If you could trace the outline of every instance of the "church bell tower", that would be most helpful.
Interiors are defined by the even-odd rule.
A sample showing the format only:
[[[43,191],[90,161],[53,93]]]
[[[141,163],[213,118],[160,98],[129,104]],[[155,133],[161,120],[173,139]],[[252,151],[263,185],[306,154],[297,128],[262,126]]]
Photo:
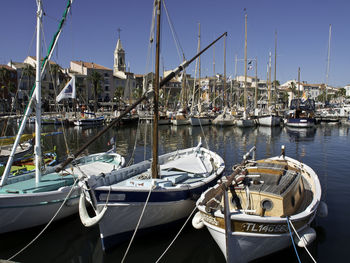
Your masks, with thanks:
[[[114,53],[114,63],[113,72],[114,74],[118,71],[126,72],[125,56],[125,52],[122,46],[120,38],[120,29],[118,29],[118,33],[119,33],[117,42],[116,47]]]

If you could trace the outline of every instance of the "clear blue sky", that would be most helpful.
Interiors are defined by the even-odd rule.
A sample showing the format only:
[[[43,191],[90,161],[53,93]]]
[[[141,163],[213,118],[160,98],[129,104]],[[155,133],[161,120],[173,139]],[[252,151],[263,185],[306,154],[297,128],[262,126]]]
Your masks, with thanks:
[[[266,80],[266,68],[269,50],[274,54],[274,31],[278,32],[277,63],[277,78],[282,83],[290,79],[296,79],[298,67],[301,67],[301,79],[310,83],[325,83],[327,56],[329,24],[332,24],[331,55],[330,63],[329,84],[335,86],[343,86],[350,83],[350,22],[349,17],[350,1],[345,0],[217,0],[167,0],[166,5],[186,58],[190,58],[196,53],[199,21],[201,25],[202,47],[224,32],[228,31],[227,46],[227,75],[234,75],[234,55],[244,58],[244,7],[248,11],[248,58],[258,58],[258,76]],[[126,53],[126,60],[129,64],[132,72],[143,74],[146,70],[148,42],[152,13],[153,0],[131,0],[127,1],[107,0],[74,0],[72,14],[69,18],[59,41],[58,49],[52,59],[64,67],[69,67],[69,60],[80,60],[97,63],[110,68],[113,68],[113,54],[118,36],[117,29],[121,28],[121,40]],[[23,61],[27,55],[35,55],[35,43],[31,44],[35,27],[36,0],[13,0],[1,2],[1,11],[2,25],[0,29],[0,63],[4,64],[10,61]],[[180,62],[167,20],[163,9],[162,26],[162,55],[165,70],[176,67]],[[44,19],[45,38],[48,43],[57,27],[57,20],[61,17],[67,0],[42,0],[47,15]],[[213,75],[213,49],[209,49],[202,57],[202,75]],[[223,73],[223,40],[215,46],[216,72]],[[238,62],[238,74],[244,74],[244,62]],[[189,73],[194,74],[194,63],[189,69]],[[255,71],[248,71],[249,75],[255,75]]]

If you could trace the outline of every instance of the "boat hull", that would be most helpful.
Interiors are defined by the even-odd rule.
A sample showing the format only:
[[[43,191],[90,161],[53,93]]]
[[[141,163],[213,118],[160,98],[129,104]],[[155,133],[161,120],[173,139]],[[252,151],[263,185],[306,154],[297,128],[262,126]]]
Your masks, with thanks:
[[[271,127],[275,126],[279,126],[281,121],[281,118],[278,116],[273,115],[270,115],[266,116],[262,116],[258,117],[258,121],[259,125],[265,126],[269,126]]]
[[[176,126],[186,125],[190,124],[190,121],[187,119],[174,119],[173,121],[172,119],[172,124]]]
[[[202,118],[194,117],[190,117],[190,122],[192,126],[198,126],[209,125],[210,123],[210,119],[208,118]]]
[[[197,201],[197,205],[201,221],[207,228],[225,256],[227,261],[236,263],[247,262],[265,256],[283,249],[291,245],[290,232],[287,221],[287,217],[273,216],[262,216],[254,214],[244,213],[236,209],[231,209],[227,213],[229,218],[230,226],[227,228],[225,222],[225,217],[222,210],[207,212],[205,204],[201,204],[207,194],[212,188],[201,195],[200,199]],[[289,216],[288,218],[293,224],[298,233],[303,230],[308,228],[313,220],[317,212],[321,197],[321,188],[320,183],[316,174],[310,167],[286,156],[285,158],[291,163],[295,169],[304,169],[303,181],[308,182],[310,189],[307,191],[312,191],[312,197],[307,203],[304,208]],[[274,157],[269,160],[280,160],[280,157]],[[226,238],[226,228],[229,230],[229,234]]]
[[[237,127],[246,128],[250,127],[254,127],[255,125],[255,121],[251,119],[245,119],[247,120],[242,119],[238,119],[236,123]]]
[[[45,224],[51,220],[62,204],[68,193],[71,187],[63,187],[56,191],[46,192],[35,194],[11,194],[1,195],[0,202],[0,234],[20,230]],[[55,221],[66,217],[76,213],[78,209],[79,193],[79,188],[75,188],[72,192],[69,198],[55,218]]]
[[[286,125],[290,127],[297,127],[306,128],[310,128],[315,126],[315,119],[311,118],[291,118],[287,119]]]
[[[147,205],[139,225],[137,231],[144,232],[177,222],[189,216],[195,207],[195,202],[200,196],[203,191],[216,184],[217,180],[224,170],[224,162],[222,158],[216,154],[204,148],[200,148],[196,147],[169,153],[159,156],[160,172],[160,178],[150,179],[148,171],[152,163],[148,160],[122,169],[118,171],[112,176],[106,175],[103,182],[101,181],[94,183],[93,179],[89,181],[89,185],[96,185],[93,188],[93,198],[99,214],[106,205],[107,209],[99,224],[103,249],[107,250],[122,242],[132,234],[136,227],[147,200]],[[202,170],[193,171],[199,167]],[[212,169],[215,163],[216,170]],[[174,177],[170,174],[175,173]]]

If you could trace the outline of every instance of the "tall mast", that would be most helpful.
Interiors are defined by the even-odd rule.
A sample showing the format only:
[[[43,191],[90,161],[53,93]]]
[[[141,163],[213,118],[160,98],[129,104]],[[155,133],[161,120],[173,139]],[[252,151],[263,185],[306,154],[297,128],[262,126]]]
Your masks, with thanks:
[[[245,64],[244,73],[245,74],[244,81],[244,111],[246,111],[247,103],[247,70],[247,14],[245,14],[245,38],[244,55],[244,60]]]
[[[277,89],[276,78],[277,58],[277,29],[275,32],[275,46],[274,63],[274,83],[275,99],[275,104],[277,104],[278,94]]]
[[[271,85],[272,87],[271,83],[272,85],[271,80],[271,51],[269,54],[269,79],[268,84],[269,82],[268,91],[268,106],[271,106]]]
[[[326,97],[325,95],[325,101],[327,101],[327,88],[329,75],[330,61],[330,52],[331,36],[331,29],[332,25],[330,23],[329,28],[329,33],[328,50],[327,67],[326,78],[325,93]]]
[[[199,102],[198,106],[200,110],[201,108],[201,104],[200,106],[201,102],[201,58],[199,55],[198,62],[198,104]],[[198,44],[198,51],[200,51],[201,37],[200,23],[199,24]]]
[[[42,5],[41,0],[37,0],[37,25],[36,32],[37,30],[36,47],[36,87],[35,92],[36,98],[36,109],[35,132],[35,146],[34,150],[35,156],[35,165],[36,163],[35,173],[36,183],[38,184],[41,180],[41,173],[40,169],[41,157],[41,145],[40,147],[41,139],[41,67],[40,62],[41,54],[41,50],[40,46],[41,42],[41,31],[42,9]]]
[[[256,83],[255,88],[255,93],[254,104],[254,108],[257,109],[258,92],[258,83],[257,68],[257,56],[255,59],[255,85]]]
[[[300,103],[300,67],[298,67],[298,96],[297,105],[297,109],[299,109]]]
[[[157,9],[156,13],[157,17],[157,24],[156,47],[156,54],[155,63],[156,61],[155,69],[154,102],[154,106],[153,127],[153,145],[152,168],[152,178],[158,178],[158,110],[159,88],[159,65],[160,43],[160,26],[161,4],[161,0],[156,0]]]
[[[223,94],[224,106],[227,106],[227,102],[226,85],[226,35],[224,38],[224,77],[223,90]]]
[[[213,107],[216,107],[216,102],[215,104],[216,98],[216,81],[215,66],[215,44],[213,47],[213,95],[214,93],[213,98]]]

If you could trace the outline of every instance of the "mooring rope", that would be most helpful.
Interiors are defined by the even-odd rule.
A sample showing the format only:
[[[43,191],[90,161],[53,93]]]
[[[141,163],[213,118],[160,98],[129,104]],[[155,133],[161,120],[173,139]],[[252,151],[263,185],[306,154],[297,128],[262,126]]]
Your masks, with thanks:
[[[307,252],[312,260],[316,263],[316,261],[312,255],[309,251],[306,246],[306,244],[304,240],[304,239],[301,238],[297,232],[291,220],[289,220],[289,222],[293,229],[295,233],[299,240],[302,240],[303,244],[304,242],[304,247]]]
[[[71,188],[69,192],[65,198],[61,205],[57,211],[51,219],[46,225],[32,241],[31,241],[24,247],[15,254],[8,259],[7,260],[9,261],[13,259],[13,258],[17,256],[21,253],[36,241],[44,232],[54,220],[65,204],[68,199],[75,188],[76,183],[77,185],[78,179],[79,178],[75,179],[74,183]]]
[[[299,263],[301,263],[301,261],[296,248],[293,238],[289,222],[289,217],[287,216],[286,218],[289,232],[292,244],[294,249]]]
[[[147,207],[150,196],[153,189],[153,180],[151,180],[151,186],[146,200],[142,211],[140,217],[136,226],[132,237],[130,241],[126,251],[121,261],[123,263],[125,260],[130,248],[133,241],[140,225],[142,219],[146,208]]]
[[[156,263],[158,263],[170,248],[176,240],[186,225],[189,220],[192,216],[195,211],[196,211],[197,207],[198,206],[195,206],[191,213],[188,217],[183,225],[172,241],[169,245],[157,260]]]

